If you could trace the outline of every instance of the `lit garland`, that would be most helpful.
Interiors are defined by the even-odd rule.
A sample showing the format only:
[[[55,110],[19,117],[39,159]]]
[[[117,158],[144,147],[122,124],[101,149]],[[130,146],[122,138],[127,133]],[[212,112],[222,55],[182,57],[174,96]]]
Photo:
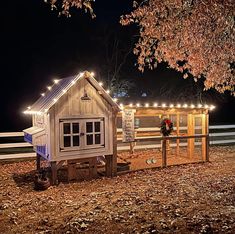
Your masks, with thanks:
[[[132,103],[126,106],[133,108],[144,108],[142,107],[149,108],[172,108],[170,109],[179,108],[189,108],[194,109],[194,108],[211,110],[215,109],[215,106],[211,105],[210,106],[206,104],[203,106],[202,104],[198,104],[197,106],[193,104],[189,105],[185,103],[184,105],[177,103],[177,105],[172,104],[168,105],[166,103],[162,103],[162,105],[157,105],[159,104],[155,101],[152,105],[148,103],[143,104],[139,103],[136,103],[136,105]],[[70,86],[67,87],[67,89],[63,89],[61,93],[58,97],[53,99],[53,103],[56,103],[61,96],[66,93],[67,93],[67,90],[71,88],[78,80],[86,74],[86,75],[91,77],[94,78],[94,72],[82,72],[74,78],[71,82]],[[27,114],[36,114],[40,115],[44,113],[47,113],[48,109],[45,109],[44,112],[40,111],[33,111],[29,105],[26,110],[22,113]],[[103,82],[98,82],[98,84],[102,87],[103,91],[107,93],[108,95],[110,94],[110,90],[105,90],[103,87]],[[54,85],[57,85],[60,81],[59,79],[53,79]],[[120,102],[119,106],[122,111],[126,107],[121,103]],[[48,91],[46,92],[50,92],[52,90],[53,86],[47,86]],[[118,99],[114,97],[111,97],[114,102],[117,103]],[[41,93],[41,96],[44,97],[46,96],[46,93]]]

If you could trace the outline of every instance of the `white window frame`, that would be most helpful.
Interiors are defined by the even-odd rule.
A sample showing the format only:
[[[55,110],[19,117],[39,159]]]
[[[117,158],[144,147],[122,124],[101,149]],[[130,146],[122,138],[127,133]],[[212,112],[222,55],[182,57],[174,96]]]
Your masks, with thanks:
[[[104,147],[104,118],[95,118],[93,119],[85,119],[84,122],[85,122],[84,126],[86,129],[86,123],[88,122],[92,122],[92,126],[93,130],[94,131],[87,133],[85,128],[84,130],[85,136],[84,135],[85,141],[85,145],[84,147],[88,149],[89,147],[89,149],[94,148],[100,148]],[[89,145],[87,145],[87,135],[94,135],[92,136],[93,138],[93,144]],[[100,144],[95,144],[95,134],[100,134],[100,140],[101,140]],[[95,132],[95,122],[100,122],[100,132]]]
[[[60,149],[63,150],[79,150],[81,147],[81,140],[80,138],[81,126],[80,122],[77,120],[61,120],[60,123]],[[64,136],[68,136],[70,137],[70,141],[71,145],[70,147],[65,147],[64,144]],[[70,125],[70,133],[68,134],[64,134],[64,125],[65,123],[69,123]],[[79,123],[79,133],[73,133],[73,123]],[[79,146],[73,146],[73,136],[79,136]]]
[[[95,149],[104,148],[105,146],[105,122],[104,117],[99,117],[95,118],[86,118],[66,119],[62,119],[58,122],[60,122],[60,151],[69,151],[78,150]],[[65,147],[64,144],[64,136],[70,136],[71,146],[69,147]],[[72,123],[79,123],[79,133],[73,133],[72,128]],[[64,123],[69,123],[70,125],[70,133],[68,134],[64,134]],[[88,122],[92,122],[92,129],[94,131],[87,133],[86,130],[86,123]],[[79,136],[79,146],[73,146],[73,136]],[[93,144],[91,145],[87,145],[87,135],[88,135],[91,134],[93,138]],[[95,132],[95,122],[100,122],[100,132]],[[95,134],[100,134],[100,144],[95,144]]]

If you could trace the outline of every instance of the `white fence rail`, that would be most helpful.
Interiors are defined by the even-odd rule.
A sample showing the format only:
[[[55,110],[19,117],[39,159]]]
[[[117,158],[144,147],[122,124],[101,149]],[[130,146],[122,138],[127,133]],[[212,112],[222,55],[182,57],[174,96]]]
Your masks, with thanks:
[[[210,139],[210,145],[235,144],[235,125],[209,125],[210,135],[209,133]],[[15,142],[13,143],[0,143],[0,160],[15,159],[21,159],[34,157],[37,155],[33,152],[29,152],[21,153],[27,147],[33,147],[29,143],[23,142]],[[4,138],[14,138],[23,137],[23,132],[4,132],[0,134],[0,140]],[[157,148],[161,147],[159,143],[154,144],[153,143],[143,145],[139,145],[135,146],[135,149],[148,149]],[[136,131],[141,132],[156,132],[160,130],[160,129],[156,127],[154,128],[140,128]],[[118,151],[131,149],[129,145],[121,145],[121,138],[118,138]],[[136,137],[137,140],[141,140],[146,141],[149,139],[154,139],[158,140],[159,136],[142,136],[140,137]],[[11,151],[11,148],[13,153],[4,153],[4,150],[6,150]],[[118,128],[117,131],[118,133],[122,132],[122,129]],[[180,130],[186,130],[186,127],[180,127]],[[181,143],[180,146],[184,146],[188,143]],[[222,132],[212,132],[215,130]],[[200,129],[200,127],[196,127],[196,129]],[[176,144],[172,144],[173,148]],[[195,144],[201,144],[196,142],[195,142]],[[17,153],[14,152],[19,149]]]

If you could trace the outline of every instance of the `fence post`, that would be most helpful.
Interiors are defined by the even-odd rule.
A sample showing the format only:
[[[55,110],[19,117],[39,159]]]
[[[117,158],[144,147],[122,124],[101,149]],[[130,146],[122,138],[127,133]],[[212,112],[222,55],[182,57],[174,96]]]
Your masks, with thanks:
[[[207,163],[208,161],[209,163],[209,135],[207,135],[206,138],[206,159],[205,157]]]
[[[167,158],[166,151],[167,153],[166,148],[166,140],[167,139],[163,138],[162,143],[162,167],[166,167],[167,165],[167,161],[166,156]]]

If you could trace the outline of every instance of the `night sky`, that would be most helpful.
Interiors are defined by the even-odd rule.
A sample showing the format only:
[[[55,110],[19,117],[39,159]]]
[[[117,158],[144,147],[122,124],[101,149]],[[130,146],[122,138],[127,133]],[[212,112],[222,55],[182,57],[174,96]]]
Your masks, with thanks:
[[[22,114],[23,110],[37,100],[45,89],[47,85],[52,84],[53,78],[61,78],[72,75],[84,70],[94,71],[98,80],[105,80],[105,67],[107,67],[107,62],[104,58],[104,53],[106,46],[105,41],[106,35],[110,35],[110,41],[111,43],[114,35],[119,40],[120,49],[127,50],[131,49],[138,38],[138,30],[136,26],[132,26],[124,27],[119,24],[119,19],[120,15],[127,13],[131,10],[132,1],[126,0],[111,0],[112,4],[107,5],[108,1],[96,0],[95,7],[96,19],[91,19],[90,15],[77,10],[73,11],[71,18],[61,17],[57,17],[58,13],[50,10],[50,6],[46,4],[41,0],[20,1],[14,0],[1,2],[1,76],[0,97],[1,99],[0,132],[9,131],[18,131],[31,126],[31,118]],[[138,71],[136,64],[136,58],[131,52],[120,72],[122,78],[130,80],[135,83],[135,87],[131,92],[130,101],[141,96],[144,91],[150,99],[173,101],[185,90],[189,90],[185,95],[185,103],[189,100],[193,102],[193,97],[187,94],[196,92],[198,85],[193,84],[192,79],[184,80],[180,74],[168,68],[166,64],[161,64],[156,70],[152,71],[147,70],[143,74]],[[235,98],[228,95],[220,95],[214,91],[205,93],[204,99],[217,106],[216,110],[212,113],[210,118],[212,123],[235,123],[235,116],[234,112],[235,102]],[[172,90],[171,94],[161,93],[168,88]]]

